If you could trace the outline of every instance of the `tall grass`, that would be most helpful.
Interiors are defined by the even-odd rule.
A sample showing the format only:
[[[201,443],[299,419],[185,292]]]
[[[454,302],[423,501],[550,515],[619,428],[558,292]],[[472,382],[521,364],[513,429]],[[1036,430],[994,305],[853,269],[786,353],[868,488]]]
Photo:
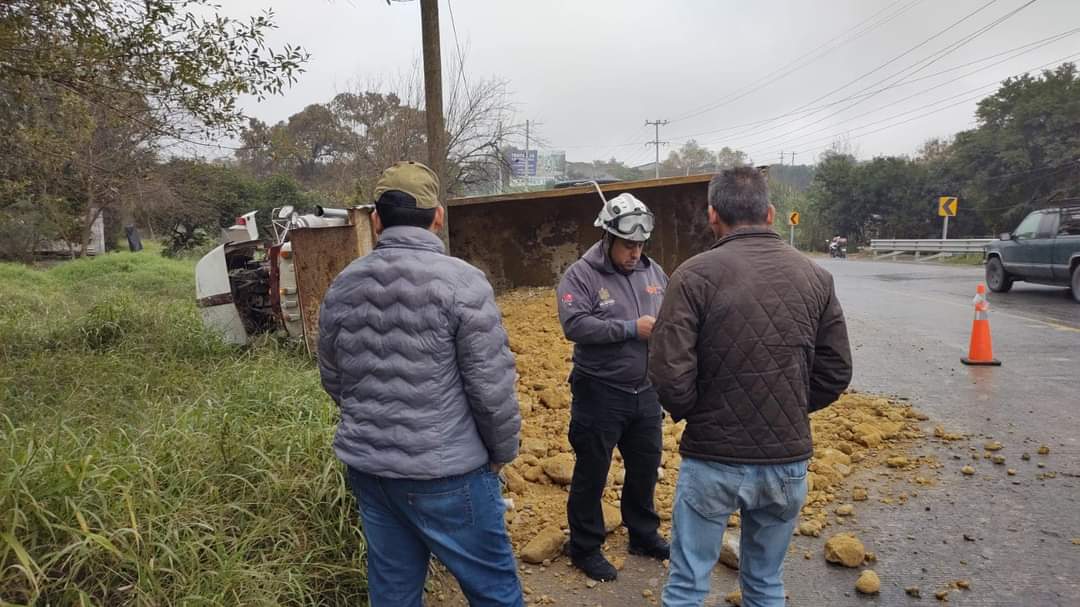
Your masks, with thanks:
[[[193,303],[193,263],[154,255],[121,253],[66,263],[45,271],[0,263],[0,603],[51,605],[327,605],[364,603],[363,547],[352,500],[330,446],[337,412],[321,389],[312,362],[289,346],[269,340],[249,349],[230,348],[204,330]]]

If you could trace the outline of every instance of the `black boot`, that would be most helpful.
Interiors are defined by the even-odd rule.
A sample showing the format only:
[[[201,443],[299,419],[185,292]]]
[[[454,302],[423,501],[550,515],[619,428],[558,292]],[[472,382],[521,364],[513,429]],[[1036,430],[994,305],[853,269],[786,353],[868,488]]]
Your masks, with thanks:
[[[645,556],[661,561],[670,559],[670,544],[662,538],[658,537],[653,541],[647,544],[639,545],[631,542],[629,546],[629,553],[633,555]]]
[[[614,581],[617,577],[617,571],[613,565],[599,552],[595,552],[584,556],[571,558],[572,564],[581,570],[588,577],[594,580],[603,582],[610,581]]]

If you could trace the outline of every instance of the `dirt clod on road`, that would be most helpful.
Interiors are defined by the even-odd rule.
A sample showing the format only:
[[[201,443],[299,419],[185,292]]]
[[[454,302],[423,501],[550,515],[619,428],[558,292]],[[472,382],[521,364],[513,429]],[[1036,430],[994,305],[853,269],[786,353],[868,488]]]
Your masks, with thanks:
[[[857,591],[863,594],[877,594],[880,590],[881,586],[881,582],[877,574],[872,570],[864,570],[856,582],[855,586]]]
[[[853,568],[861,566],[866,559],[866,552],[863,543],[852,533],[842,533],[830,537],[824,546],[825,558],[828,562],[840,564],[846,567]]]

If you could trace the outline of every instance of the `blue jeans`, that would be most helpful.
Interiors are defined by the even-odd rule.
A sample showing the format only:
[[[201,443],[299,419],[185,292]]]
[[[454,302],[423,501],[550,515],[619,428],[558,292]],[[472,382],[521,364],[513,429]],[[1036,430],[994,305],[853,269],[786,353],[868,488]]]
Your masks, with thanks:
[[[741,513],[740,568],[739,573],[743,607],[784,607],[785,596],[782,578],[784,558],[807,492],[806,474],[809,461],[772,465],[733,465],[684,457],[681,465],[673,511],[672,544],[669,577],[662,596],[664,607],[701,606],[709,591],[711,571],[719,559],[723,534],[729,515],[738,509]]]
[[[349,483],[358,501],[363,531],[367,544],[369,600],[372,607],[421,607],[429,557],[433,553],[456,578],[471,606],[516,607],[524,604],[510,541],[504,523],[505,506],[501,495],[499,478],[485,466],[464,475],[431,480],[391,479],[373,476],[348,468]]]

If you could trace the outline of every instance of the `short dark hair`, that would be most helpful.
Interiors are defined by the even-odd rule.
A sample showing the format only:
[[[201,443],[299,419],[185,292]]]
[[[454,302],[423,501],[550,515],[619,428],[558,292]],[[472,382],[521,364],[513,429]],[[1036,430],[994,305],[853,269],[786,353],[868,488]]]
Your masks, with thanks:
[[[384,228],[400,226],[407,226],[425,228],[429,228],[435,220],[436,208],[418,208],[414,197],[407,193],[397,190],[389,190],[381,195],[374,205]]]
[[[741,166],[723,171],[711,179],[708,189],[708,203],[717,213],[722,221],[729,226],[753,224],[762,224],[767,221],[769,204],[767,179],[759,169],[747,166]]]

